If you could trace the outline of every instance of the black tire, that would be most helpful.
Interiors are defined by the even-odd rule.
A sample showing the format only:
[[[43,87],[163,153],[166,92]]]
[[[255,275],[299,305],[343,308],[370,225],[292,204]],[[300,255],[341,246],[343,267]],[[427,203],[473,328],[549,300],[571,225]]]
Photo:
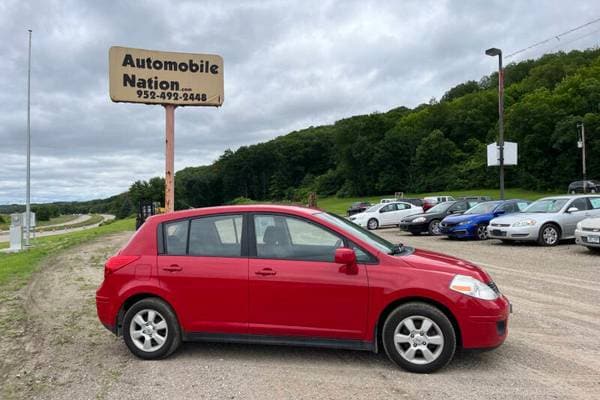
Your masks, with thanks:
[[[379,227],[379,223],[378,222],[375,218],[371,218],[367,223],[367,228],[370,230],[374,230],[378,228]]]
[[[571,194],[576,194],[576,191],[575,190],[571,190],[570,193]]]
[[[488,238],[487,226],[485,225],[478,225],[477,227],[476,234],[476,236],[475,234],[477,240],[487,240]]]
[[[439,229],[439,226],[440,220],[435,219],[431,221],[430,221],[428,225],[428,229],[429,235],[436,236],[441,235],[441,233]]]
[[[590,193],[595,193],[598,191],[594,188],[592,188],[591,190],[590,188]]]
[[[538,244],[545,246],[554,246],[558,244],[560,240],[560,234],[561,236],[560,230],[556,224],[550,223],[545,223],[541,228],[538,235]],[[554,232],[553,234],[550,232]]]
[[[418,302],[411,302],[398,307],[387,317],[382,330],[382,340],[385,351],[389,358],[399,366],[407,371],[419,373],[430,373],[446,366],[452,359],[456,350],[456,333],[452,324],[446,315],[437,308],[429,304]],[[397,330],[411,342],[395,344],[394,338]],[[426,319],[433,323],[430,329],[423,335],[419,330]],[[416,321],[422,320],[420,325],[413,324],[415,331],[408,330],[404,323],[409,319]],[[429,362],[425,361],[423,350],[428,350],[437,357]],[[442,345],[437,345],[427,341],[440,336],[442,337]],[[414,362],[407,359],[408,351],[412,349],[415,356]],[[436,335],[429,336],[433,331]]]
[[[123,334],[124,342],[132,353],[140,358],[149,360],[165,358],[172,354],[179,346],[181,342],[181,330],[177,318],[175,314],[169,305],[159,298],[152,297],[140,300],[131,306],[127,311],[123,319]],[[155,320],[159,323],[162,319],[166,324],[166,329],[156,330],[156,333],[162,331],[166,336],[162,345],[157,349],[153,351],[149,350],[148,351],[138,348],[131,335],[131,330],[132,320],[139,314],[149,310],[154,311],[157,316]],[[147,339],[151,343],[159,343],[154,339],[145,338],[144,343]],[[139,326],[143,328],[140,324],[135,323],[135,326]]]

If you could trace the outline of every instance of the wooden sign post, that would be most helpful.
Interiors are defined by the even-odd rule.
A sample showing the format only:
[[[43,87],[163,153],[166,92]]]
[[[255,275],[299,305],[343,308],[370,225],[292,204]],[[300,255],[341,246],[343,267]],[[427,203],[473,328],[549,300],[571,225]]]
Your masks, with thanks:
[[[174,114],[176,106],[221,106],[224,100],[223,59],[217,55],[165,52],[119,47],[111,47],[109,51],[109,70],[110,96],[113,102],[123,102],[164,105],[166,114],[165,125],[165,209],[166,213],[174,211]]]

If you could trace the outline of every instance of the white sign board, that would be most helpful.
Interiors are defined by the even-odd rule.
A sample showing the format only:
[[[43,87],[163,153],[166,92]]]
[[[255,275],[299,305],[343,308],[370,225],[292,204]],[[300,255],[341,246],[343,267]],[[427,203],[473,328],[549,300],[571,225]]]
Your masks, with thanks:
[[[516,142],[504,142],[504,165],[517,165],[518,155],[518,146]],[[487,146],[487,166],[499,166],[500,164],[499,160],[500,156],[499,148],[497,143],[492,143]]]

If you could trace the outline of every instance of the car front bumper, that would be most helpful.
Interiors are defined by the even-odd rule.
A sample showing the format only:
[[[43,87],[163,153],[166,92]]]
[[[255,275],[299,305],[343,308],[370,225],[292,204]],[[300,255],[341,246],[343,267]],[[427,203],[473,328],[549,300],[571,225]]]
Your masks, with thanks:
[[[600,248],[600,232],[585,231],[577,229],[575,231],[575,240],[577,244],[582,245],[588,247],[593,247]]]
[[[470,313],[469,316],[459,321],[461,332],[463,349],[493,349],[503,344],[507,337],[508,333],[508,324],[509,316],[512,311],[512,306],[506,297],[501,295],[497,300],[482,302],[474,299],[473,302],[479,302],[478,307],[478,311]]]
[[[537,225],[522,227],[514,227],[510,226],[506,227],[496,226],[489,225],[487,229],[488,229],[488,237],[492,239],[512,240],[527,241],[534,241],[538,239],[539,230],[539,226]]]
[[[400,230],[405,231],[412,233],[421,233],[428,232],[428,226],[429,226],[427,222],[416,223],[410,222],[401,222],[399,226],[400,226]]]
[[[458,238],[473,238],[476,236],[476,232],[477,226],[472,224],[464,225],[455,225],[450,227],[439,224],[441,234],[451,237]]]

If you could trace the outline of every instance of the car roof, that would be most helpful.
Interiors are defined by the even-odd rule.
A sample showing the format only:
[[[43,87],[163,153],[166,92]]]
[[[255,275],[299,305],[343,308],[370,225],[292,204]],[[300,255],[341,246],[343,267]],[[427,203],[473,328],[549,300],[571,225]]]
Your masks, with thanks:
[[[538,199],[538,200],[555,199],[572,199],[584,197],[600,197],[600,195],[596,194],[592,194],[586,193],[588,194],[568,195],[563,195],[549,196]]]
[[[165,214],[158,214],[149,218],[155,219],[157,223],[174,220],[198,216],[226,213],[247,212],[270,212],[294,214],[294,215],[305,216],[323,212],[322,210],[312,208],[297,206],[280,205],[270,204],[253,204],[249,205],[232,205],[196,208],[192,209],[177,211]]]

